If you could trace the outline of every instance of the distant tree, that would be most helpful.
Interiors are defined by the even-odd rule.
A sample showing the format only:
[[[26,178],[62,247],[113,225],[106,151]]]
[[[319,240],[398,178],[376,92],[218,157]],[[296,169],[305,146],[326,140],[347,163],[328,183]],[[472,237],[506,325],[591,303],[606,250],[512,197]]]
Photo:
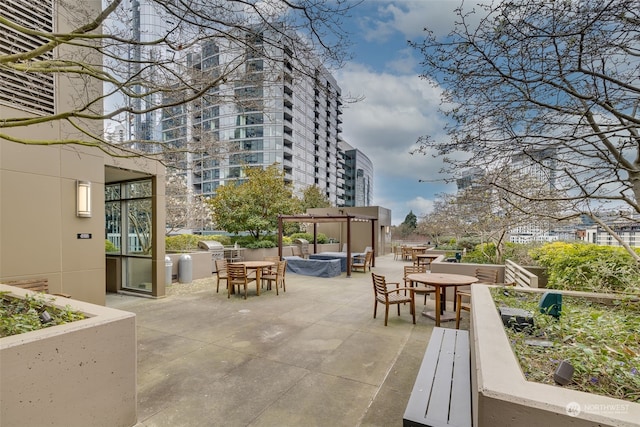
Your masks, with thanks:
[[[187,184],[187,178],[174,172],[167,175],[165,195],[166,193],[166,234],[168,235],[177,230],[184,229],[205,229],[212,225],[212,213],[211,208],[204,196],[195,193]]]
[[[456,238],[466,233],[466,225],[463,219],[463,215],[459,212],[458,207],[455,203],[455,196],[448,194],[441,194],[434,202],[433,210],[421,218],[417,225],[417,231],[428,238],[434,244],[438,246],[444,243],[444,239],[454,236]]]
[[[285,183],[283,172],[274,164],[265,169],[248,167],[243,168],[244,180],[237,183],[218,187],[216,195],[210,202],[213,212],[213,217],[217,227],[231,233],[248,232],[256,239],[260,239],[264,235],[277,229],[279,214],[288,215],[300,212],[300,202],[293,194],[291,186]]]
[[[497,264],[503,262],[506,246],[510,234],[520,226],[537,225],[546,230],[550,228],[550,217],[563,210],[563,204],[546,199],[546,195],[557,192],[533,177],[524,175],[508,167],[493,171],[489,171],[485,174],[476,176],[472,185],[453,194],[443,194],[435,201],[433,211],[421,219],[418,225],[420,232],[431,237],[439,245],[443,237],[453,237],[458,243],[464,238],[469,238],[480,243],[489,243],[480,248],[491,248],[484,256]],[[511,192],[492,185],[496,178],[509,185]],[[537,202],[514,196],[513,192],[529,195],[531,199],[542,199]]]
[[[316,208],[324,208],[331,207],[331,203],[327,197],[318,186],[314,185],[310,185],[303,190],[303,195],[301,203],[301,208],[304,213],[307,209]]]
[[[412,235],[415,231],[417,226],[417,218],[411,210],[406,216],[404,221],[398,226],[396,231],[402,239],[405,239]]]
[[[417,218],[415,214],[411,211],[406,215],[405,219],[402,224],[405,224],[409,229],[414,230],[417,226]]]
[[[544,199],[571,202],[562,219],[586,214],[598,222],[598,210],[613,204],[625,204],[640,214],[640,52],[637,47],[640,34],[640,8],[637,0],[578,1],[515,0],[493,2],[470,11],[459,7],[457,23],[449,35],[439,38],[429,31],[425,41],[412,44],[423,53],[424,78],[443,88],[443,110],[450,120],[447,129],[451,139],[422,137],[418,151],[426,152],[432,150],[444,157],[446,170],[454,175],[467,168],[478,167],[489,169],[505,166],[514,155],[523,156],[546,172],[547,176],[565,191],[555,195],[546,193]],[[526,200],[538,201],[537,196],[518,192],[502,181],[496,180],[491,184]],[[631,248],[616,237],[636,260],[640,258]],[[467,155],[451,155],[462,151]]]

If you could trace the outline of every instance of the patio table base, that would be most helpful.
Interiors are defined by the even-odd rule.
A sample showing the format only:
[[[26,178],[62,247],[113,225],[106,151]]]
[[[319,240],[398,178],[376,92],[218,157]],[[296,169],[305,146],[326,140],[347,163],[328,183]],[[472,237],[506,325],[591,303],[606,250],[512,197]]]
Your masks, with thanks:
[[[440,315],[440,322],[444,322],[453,321],[457,318],[455,312],[445,312]],[[422,315],[431,319],[435,320],[436,318],[436,313],[435,311],[431,311],[423,310]]]

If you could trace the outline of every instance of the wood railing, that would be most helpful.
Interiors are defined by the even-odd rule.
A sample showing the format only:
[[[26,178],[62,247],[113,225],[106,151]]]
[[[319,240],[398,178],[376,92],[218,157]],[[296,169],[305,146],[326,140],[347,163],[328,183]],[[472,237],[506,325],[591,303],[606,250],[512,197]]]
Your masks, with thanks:
[[[538,288],[538,276],[530,272],[519,265],[510,260],[505,260],[505,283],[516,283],[516,286],[525,287]]]

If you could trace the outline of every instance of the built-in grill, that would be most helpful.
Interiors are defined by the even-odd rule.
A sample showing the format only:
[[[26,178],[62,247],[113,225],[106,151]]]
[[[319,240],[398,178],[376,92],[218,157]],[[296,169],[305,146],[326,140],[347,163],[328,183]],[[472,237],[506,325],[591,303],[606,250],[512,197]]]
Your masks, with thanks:
[[[216,272],[215,260],[224,260],[224,248],[223,244],[217,241],[213,240],[204,240],[198,242],[198,248],[206,250],[210,252],[212,257],[212,272]]]

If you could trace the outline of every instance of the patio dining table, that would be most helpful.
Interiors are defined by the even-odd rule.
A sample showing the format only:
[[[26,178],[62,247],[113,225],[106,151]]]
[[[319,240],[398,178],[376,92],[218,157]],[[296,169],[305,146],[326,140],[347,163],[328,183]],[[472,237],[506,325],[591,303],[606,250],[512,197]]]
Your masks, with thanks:
[[[432,312],[425,309],[421,315],[431,318],[435,320],[435,325],[440,326],[441,321],[446,321],[455,320],[455,313],[446,312],[446,287],[466,286],[478,282],[477,278],[473,276],[462,275],[458,274],[434,273],[414,273],[407,275],[407,279],[413,282],[422,284],[426,286],[415,286],[414,291],[419,294],[422,287],[423,292],[431,289],[428,286],[435,288],[435,293],[436,297],[435,304],[435,310]]]
[[[262,269],[275,266],[275,263],[271,261],[243,261],[241,262],[234,262],[228,264],[244,265],[247,270],[255,270],[255,277],[257,285],[257,295],[260,295],[261,282],[260,284]],[[231,291],[232,295],[235,290],[234,286]]]

